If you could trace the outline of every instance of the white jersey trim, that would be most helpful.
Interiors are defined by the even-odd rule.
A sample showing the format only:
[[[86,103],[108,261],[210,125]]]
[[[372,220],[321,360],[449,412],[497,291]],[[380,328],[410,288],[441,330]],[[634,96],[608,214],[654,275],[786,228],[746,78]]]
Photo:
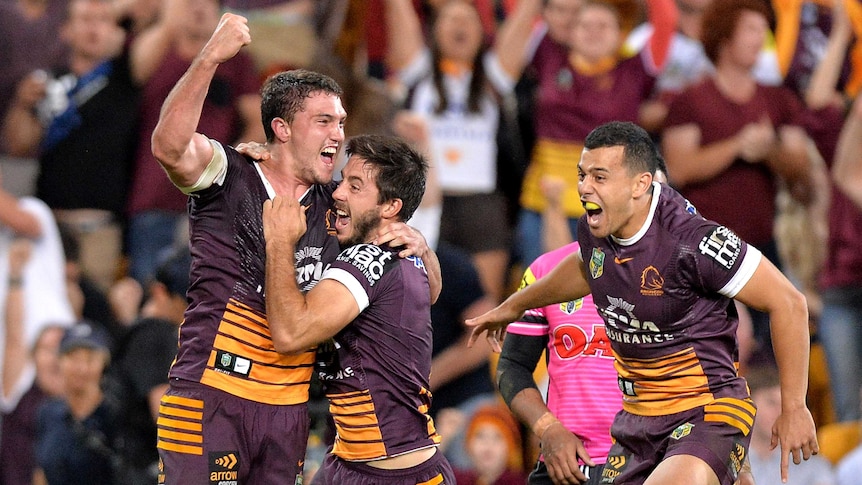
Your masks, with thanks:
[[[359,308],[360,313],[369,306],[369,298],[365,290],[358,280],[350,273],[342,268],[330,268],[325,270],[320,279],[321,281],[325,279],[331,279],[339,282],[347,288],[353,296]]]
[[[653,181],[653,185],[652,189],[653,191],[651,203],[647,218],[642,226],[634,236],[622,240],[611,235],[611,239],[616,243],[622,246],[630,246],[636,243],[645,235],[652,223],[656,210],[661,192],[661,184],[657,182]]]
[[[214,139],[207,139],[213,148],[213,157],[196,182],[192,185],[188,187],[183,187],[177,186],[184,194],[189,195],[195,192],[209,188],[214,184],[222,185],[226,177],[227,169],[227,155],[222,145]]]
[[[730,298],[734,298],[748,282],[751,278],[759,265],[762,258],[762,253],[756,248],[748,244],[746,254],[738,269],[732,278],[726,283],[724,287],[719,290],[719,294]]]

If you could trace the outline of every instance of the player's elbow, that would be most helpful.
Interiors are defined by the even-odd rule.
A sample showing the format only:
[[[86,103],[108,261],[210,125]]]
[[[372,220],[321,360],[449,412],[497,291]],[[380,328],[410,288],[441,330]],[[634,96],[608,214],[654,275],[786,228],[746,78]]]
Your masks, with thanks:
[[[276,321],[270,321],[271,336],[274,348],[279,354],[292,355],[301,354],[310,347],[307,343],[303,341],[302,336],[281,325],[278,325]]]
[[[776,310],[784,312],[790,317],[789,321],[798,322],[804,322],[807,326],[808,318],[808,307],[807,300],[804,294],[794,287],[791,286],[788,290],[784,292],[783,296]]]
[[[794,315],[798,315],[803,321],[808,322],[808,308],[807,299],[803,293],[795,289],[788,296],[788,305]]]
[[[297,339],[286,336],[277,337],[273,334],[273,343],[275,351],[280,354],[287,355],[295,355],[303,353],[310,347]]]
[[[169,165],[179,159],[181,153],[174,148],[173,147],[170,139],[170,135],[163,129],[157,126],[151,138],[151,150],[155,158],[163,165]]]
[[[178,167],[183,157],[189,149],[190,138],[178,137],[176,132],[169,127],[166,123],[159,122],[154,130],[151,139],[151,150],[154,156],[162,166],[169,170]]]

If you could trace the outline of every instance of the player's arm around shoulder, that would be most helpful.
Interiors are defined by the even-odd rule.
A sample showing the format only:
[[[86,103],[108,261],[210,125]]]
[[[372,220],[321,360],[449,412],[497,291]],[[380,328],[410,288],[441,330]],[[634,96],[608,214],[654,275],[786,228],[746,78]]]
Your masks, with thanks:
[[[162,108],[159,121],[154,131],[151,142],[153,154],[166,171],[173,182],[180,187],[188,187],[196,184],[213,157],[213,147],[205,136],[195,131],[199,121],[208,89],[217,68],[220,64],[235,56],[243,46],[248,44],[251,40],[246,18],[226,12],[222,17],[215,31],[186,72],[170,92]]]
[[[297,242],[306,230],[306,208],[293,198],[280,196],[265,202],[263,208],[263,223],[266,242],[266,301],[267,317],[274,346],[277,352],[288,354],[300,353],[333,336],[353,320],[360,312],[359,304],[346,284],[334,279],[322,279],[314,288],[305,294],[300,291],[296,281],[295,255]]]

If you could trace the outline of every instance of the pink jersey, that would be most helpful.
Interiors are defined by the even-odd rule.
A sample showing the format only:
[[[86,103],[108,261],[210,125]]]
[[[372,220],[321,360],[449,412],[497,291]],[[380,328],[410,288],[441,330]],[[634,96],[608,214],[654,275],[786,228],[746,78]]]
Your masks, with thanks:
[[[604,463],[611,444],[610,427],[614,417],[622,406],[622,396],[617,384],[617,374],[614,368],[614,356],[605,331],[605,326],[596,309],[592,297],[589,295],[578,300],[552,305],[527,311],[522,319],[509,325],[506,332],[526,336],[549,337],[547,345],[549,385],[547,395],[547,406],[566,428],[574,433],[581,439],[592,459],[597,463]],[[528,286],[551,271],[565,257],[580,250],[576,242],[538,257],[527,269],[522,280],[521,288]]]

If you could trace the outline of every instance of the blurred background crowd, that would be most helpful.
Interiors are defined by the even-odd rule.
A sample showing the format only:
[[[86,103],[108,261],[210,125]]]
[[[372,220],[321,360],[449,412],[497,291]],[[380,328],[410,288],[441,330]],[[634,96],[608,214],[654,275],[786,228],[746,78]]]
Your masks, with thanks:
[[[2,371],[0,484],[67,483],[83,468],[107,483],[156,483],[155,417],[176,347],[176,327],[182,322],[189,265],[185,196],[173,187],[151,154],[149,141],[165,97],[209,38],[224,10],[247,16],[253,43],[217,70],[197,131],[227,143],[263,141],[258,90],[266,76],[285,69],[307,68],[333,76],[345,90],[346,134],[392,133],[414,142],[426,152],[433,167],[425,200],[411,222],[437,251],[444,279],[443,293],[434,308],[433,414],[460,483],[522,483],[538,452],[535,437],[516,422],[495,393],[494,356],[484,341],[468,350],[465,319],[485,312],[514,290],[525,267],[541,254],[576,240],[576,220],[584,212],[577,195],[577,164],[584,138],[595,127],[610,120],[636,121],[654,136],[667,162],[668,180],[706,217],[727,226],[777,264],[808,296],[812,342],[809,403],[820,430],[822,457],[790,472],[791,483],[852,485],[862,473],[859,394],[862,389],[862,102],[855,101],[862,85],[862,4],[857,0],[97,0],[0,0],[0,290]],[[739,305],[740,372],[752,377],[752,393],[763,420],[774,419],[774,365],[765,315]],[[757,484],[779,483],[778,466],[755,466],[770,461],[769,427],[755,427],[751,448]],[[306,466],[310,473],[322,457],[326,407],[321,395],[312,402],[317,417]],[[534,375],[539,384],[545,379],[541,365]]]

